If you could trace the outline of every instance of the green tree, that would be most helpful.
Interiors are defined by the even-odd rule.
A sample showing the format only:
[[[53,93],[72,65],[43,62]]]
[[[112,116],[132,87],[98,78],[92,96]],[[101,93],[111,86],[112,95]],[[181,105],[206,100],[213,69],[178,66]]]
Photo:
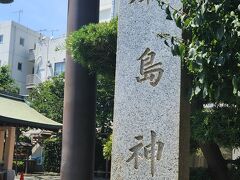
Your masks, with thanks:
[[[111,134],[104,144],[103,149],[103,154],[105,159],[110,160],[111,160],[112,145],[112,136]]]
[[[211,175],[214,180],[222,180],[231,179],[227,166],[229,164],[236,165],[239,161],[233,161],[225,160],[222,155],[219,147],[231,147],[229,148],[239,147],[240,127],[240,111],[239,107],[240,99],[240,56],[239,52],[240,48],[240,20],[239,0],[182,0],[184,9],[176,9],[165,1],[158,0],[159,4],[165,11],[169,20],[174,20],[177,26],[183,30],[183,38],[176,37],[172,37],[168,34],[160,33],[159,36],[164,39],[165,44],[171,48],[173,55],[177,55],[181,57],[184,66],[188,71],[191,78],[192,85],[191,89],[192,114],[192,139],[196,141],[201,148],[207,161]]]
[[[46,140],[45,140],[43,144],[44,148],[44,160],[43,162],[44,170],[50,172],[55,172],[59,173],[60,171],[61,159],[62,141],[60,138],[50,138]]]
[[[98,132],[107,134],[111,132],[111,126],[113,114],[114,85],[114,78],[116,55],[117,31],[117,20],[115,19],[108,23],[91,24],[82,28],[75,32],[68,38],[67,45],[68,48],[77,62],[87,67],[91,70],[91,74],[97,72],[97,92],[96,115],[96,123]],[[40,84],[30,92],[29,97],[29,101],[31,102],[31,106],[41,113],[50,118],[58,122],[62,122],[63,116],[64,81],[64,75],[60,75]]]
[[[17,94],[19,93],[19,89],[15,83],[15,82],[11,77],[9,69],[7,66],[4,66],[0,67],[0,91],[1,91]]]
[[[117,37],[117,19],[114,19],[109,22],[102,23],[96,24],[90,24],[82,28],[75,32],[70,35],[67,41],[67,49],[70,51],[73,58],[74,59],[83,66],[87,68],[93,73],[101,74],[105,77],[107,76],[113,80],[114,80],[115,69],[116,59]]]
[[[112,131],[111,127],[113,119],[113,115],[114,97],[114,81],[113,79],[104,77],[99,75],[97,78],[97,89],[96,112],[96,124],[97,128],[101,128],[99,130],[100,133],[108,134]]]
[[[32,89],[29,95],[28,99],[32,107],[47,117],[55,121],[62,123],[63,115],[63,111],[64,89],[64,74],[61,74],[61,75],[54,77],[51,79],[40,84],[36,87]],[[44,151],[44,161],[43,165],[45,170],[51,172],[60,172],[61,156],[61,134],[56,134],[56,138],[50,138],[44,141],[43,145],[45,150]]]
[[[67,48],[71,53],[74,59],[83,66],[89,69],[91,73],[97,73],[97,93],[96,122],[98,131],[97,138],[104,144],[107,142],[110,144],[103,146],[103,153],[105,157],[110,158],[111,150],[111,141],[107,141],[107,139],[110,134],[112,130],[111,127],[113,119],[114,90],[115,78],[116,51],[117,45],[117,19],[114,19],[108,23],[92,24],[86,26],[71,34],[67,41]]]
[[[90,70],[90,73],[97,73],[97,87],[96,114],[97,142],[103,143],[108,136],[112,131],[111,127],[113,118],[114,87],[116,54],[117,34],[117,20],[115,19],[108,23],[91,24],[82,28],[70,35],[67,41],[67,47],[76,61]],[[64,80],[64,76],[62,75],[42,83],[31,91],[29,96],[29,100],[33,108],[48,117],[59,122],[62,122],[63,112]],[[97,144],[100,148],[101,144]]]
[[[100,133],[110,134],[111,130],[111,125],[113,117],[113,109],[114,91],[115,69],[116,58],[117,38],[117,19],[114,19],[109,22],[102,23],[96,24],[90,24],[82,28],[75,32],[70,35],[67,41],[67,48],[71,53],[74,59],[83,66],[89,69],[91,73],[97,73],[97,110],[96,114],[97,128],[100,129]]]
[[[63,115],[63,111],[64,89],[64,74],[62,74],[40,84],[36,87],[30,92],[28,100],[29,100],[32,107],[47,117],[58,122],[62,123]],[[113,102],[114,86],[114,82],[111,80],[113,79],[105,78],[102,76],[97,76],[97,90],[96,113],[96,126],[100,133],[107,133],[111,132],[111,125],[113,113]]]
[[[62,74],[38,85],[37,87],[33,88],[29,94],[29,96],[28,100],[29,100],[32,107],[47,117],[55,121],[62,123],[63,115],[63,110],[64,90],[64,74]]]

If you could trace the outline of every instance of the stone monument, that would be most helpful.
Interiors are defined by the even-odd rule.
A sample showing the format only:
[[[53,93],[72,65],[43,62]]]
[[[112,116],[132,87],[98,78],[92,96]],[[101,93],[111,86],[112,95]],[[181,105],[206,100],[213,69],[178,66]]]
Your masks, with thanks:
[[[188,168],[185,154],[188,152],[188,136],[189,126],[184,124],[183,118],[188,119],[180,114],[187,109],[182,107],[182,95],[181,88],[182,84],[181,63],[180,58],[172,56],[171,51],[157,35],[162,32],[174,35],[181,36],[181,32],[172,21],[166,20],[166,14],[158,5],[157,0],[121,0],[119,8],[118,41],[116,69],[116,79],[115,96],[114,117],[113,140],[112,161],[111,180],[188,180]],[[171,5],[177,7],[181,7],[180,0],[170,0]]]

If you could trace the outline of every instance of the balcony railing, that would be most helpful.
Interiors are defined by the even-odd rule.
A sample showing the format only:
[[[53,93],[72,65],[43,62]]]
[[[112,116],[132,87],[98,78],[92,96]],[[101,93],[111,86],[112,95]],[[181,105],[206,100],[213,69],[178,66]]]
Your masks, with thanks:
[[[26,82],[26,88],[29,89],[30,89],[36,86],[42,82],[39,76],[35,74],[29,74],[31,75],[27,75]]]

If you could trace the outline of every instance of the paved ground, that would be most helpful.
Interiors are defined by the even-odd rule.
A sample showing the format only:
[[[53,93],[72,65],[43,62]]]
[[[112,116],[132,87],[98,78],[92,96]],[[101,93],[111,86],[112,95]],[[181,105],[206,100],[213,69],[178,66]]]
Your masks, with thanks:
[[[25,175],[24,178],[24,180],[60,180],[60,176],[55,176],[41,175]],[[20,178],[20,176],[17,176],[15,180],[19,180]]]
[[[24,180],[60,180],[60,176],[48,175],[25,175],[24,178]],[[107,179],[99,178],[94,179],[97,180],[105,180]],[[20,176],[18,176],[14,179],[17,180],[21,179],[20,178]]]

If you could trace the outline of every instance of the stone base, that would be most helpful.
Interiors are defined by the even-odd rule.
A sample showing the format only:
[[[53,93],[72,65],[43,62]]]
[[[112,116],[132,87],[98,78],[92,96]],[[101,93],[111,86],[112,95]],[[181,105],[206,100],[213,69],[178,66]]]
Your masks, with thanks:
[[[14,180],[15,178],[15,171],[13,170],[8,170],[7,169],[6,174],[7,179],[5,180]]]

